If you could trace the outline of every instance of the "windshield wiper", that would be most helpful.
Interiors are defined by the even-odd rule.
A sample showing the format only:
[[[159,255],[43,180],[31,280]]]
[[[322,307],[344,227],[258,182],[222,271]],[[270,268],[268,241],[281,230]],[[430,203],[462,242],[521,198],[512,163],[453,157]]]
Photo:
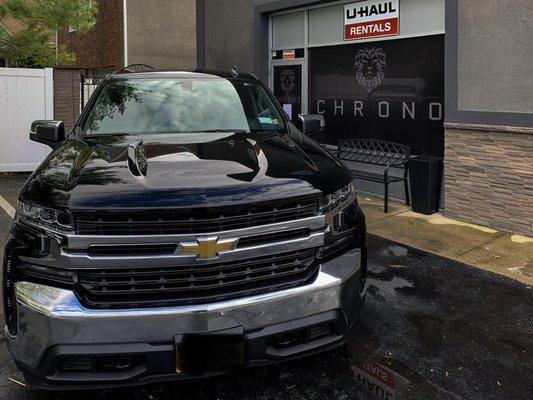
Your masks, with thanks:
[[[113,136],[136,135],[146,135],[169,134],[178,134],[201,133],[250,133],[245,130],[241,129],[213,129],[211,130],[198,130],[194,131],[190,130],[182,131],[174,131],[136,132],[120,132],[102,133],[98,133],[84,134],[83,137],[89,137],[93,138]]]
[[[210,130],[206,130],[186,131],[182,132],[185,133],[218,133],[218,132],[222,133],[226,132],[241,133],[250,133],[243,129],[208,129]]]

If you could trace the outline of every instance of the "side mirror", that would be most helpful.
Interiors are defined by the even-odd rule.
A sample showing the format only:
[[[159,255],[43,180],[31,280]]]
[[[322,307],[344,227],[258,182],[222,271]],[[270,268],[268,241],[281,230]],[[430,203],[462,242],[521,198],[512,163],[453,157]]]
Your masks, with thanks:
[[[30,136],[30,140],[40,143],[45,144],[55,149],[64,141],[65,137],[65,132],[64,125],[62,121],[45,120],[37,120],[32,123],[31,127]]]
[[[323,132],[326,125],[325,120],[322,114],[310,114],[306,115],[299,115],[299,117],[301,124],[297,127],[305,134],[311,135]]]

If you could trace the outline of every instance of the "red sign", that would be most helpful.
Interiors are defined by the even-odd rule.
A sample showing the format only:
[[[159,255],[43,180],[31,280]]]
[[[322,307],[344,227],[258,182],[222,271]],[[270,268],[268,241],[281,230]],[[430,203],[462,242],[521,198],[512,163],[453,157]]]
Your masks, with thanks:
[[[295,59],[295,50],[283,50],[282,55],[282,59],[287,60],[291,59]]]
[[[369,0],[360,2],[344,5],[344,40],[348,40],[377,37],[396,35],[399,33],[399,0]]]
[[[374,37],[394,35],[398,34],[398,18],[392,18],[390,19],[381,20],[373,22],[366,22],[355,24],[345,25],[344,39],[347,40]]]

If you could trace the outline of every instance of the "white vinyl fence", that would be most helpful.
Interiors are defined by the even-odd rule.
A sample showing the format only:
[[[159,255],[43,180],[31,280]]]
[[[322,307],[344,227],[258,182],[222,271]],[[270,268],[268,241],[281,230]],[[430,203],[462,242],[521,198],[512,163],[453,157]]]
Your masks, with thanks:
[[[44,159],[50,150],[47,146],[29,141],[29,132],[32,121],[40,119],[53,119],[53,69],[0,68],[0,172],[13,171],[33,171]]]

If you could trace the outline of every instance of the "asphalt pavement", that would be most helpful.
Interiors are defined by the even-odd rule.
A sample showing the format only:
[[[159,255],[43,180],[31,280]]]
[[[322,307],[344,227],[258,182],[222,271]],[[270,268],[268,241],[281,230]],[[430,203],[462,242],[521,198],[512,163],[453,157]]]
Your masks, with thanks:
[[[23,380],[11,361],[4,344],[0,342],[0,400],[9,399],[122,399],[126,400],[147,399],[221,399],[236,400],[245,399],[458,399],[533,399],[533,363],[531,355],[533,348],[533,314],[532,287],[517,281],[374,236],[369,236],[369,264],[368,296],[360,322],[346,346],[318,355],[272,366],[242,370],[212,378],[188,382],[157,384],[124,390],[61,392],[47,392],[32,390],[17,383]],[[4,240],[11,219],[0,208],[0,243]],[[0,180],[0,194],[15,206],[15,190],[7,190],[6,178]],[[13,187],[20,184],[13,179]]]

